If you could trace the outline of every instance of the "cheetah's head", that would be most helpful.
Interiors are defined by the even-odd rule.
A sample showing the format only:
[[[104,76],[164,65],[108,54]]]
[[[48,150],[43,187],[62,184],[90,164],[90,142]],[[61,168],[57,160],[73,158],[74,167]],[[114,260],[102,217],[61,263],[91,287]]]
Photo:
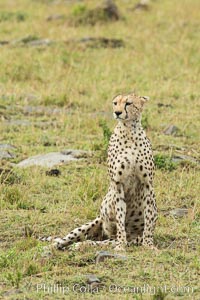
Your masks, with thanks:
[[[134,94],[122,95],[120,94],[113,99],[113,114],[114,118],[120,121],[125,122],[139,119],[142,111],[143,110],[143,106],[149,99],[149,97],[145,96],[141,97]]]

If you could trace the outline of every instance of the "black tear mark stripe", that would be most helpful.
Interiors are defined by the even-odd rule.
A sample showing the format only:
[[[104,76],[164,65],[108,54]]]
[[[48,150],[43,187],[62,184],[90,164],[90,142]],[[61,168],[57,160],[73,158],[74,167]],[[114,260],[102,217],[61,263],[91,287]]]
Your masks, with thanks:
[[[126,102],[125,107],[126,117],[125,118],[129,117],[128,116],[128,113],[126,109],[127,108],[127,104]]]

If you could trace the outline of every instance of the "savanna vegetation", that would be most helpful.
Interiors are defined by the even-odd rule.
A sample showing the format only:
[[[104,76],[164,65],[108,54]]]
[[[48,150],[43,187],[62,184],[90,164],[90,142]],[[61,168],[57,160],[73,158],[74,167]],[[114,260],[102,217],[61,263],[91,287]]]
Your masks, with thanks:
[[[199,275],[200,271],[199,251],[200,231],[199,179],[200,141],[199,135],[200,121],[200,95],[199,86],[200,66],[199,43],[200,21],[200,0],[153,0],[144,5],[137,5],[137,0],[116,0],[113,11],[106,11],[101,1],[33,0],[0,0],[0,152],[1,156],[0,181],[0,299],[132,299],[139,300],[200,299]],[[48,235],[63,236],[76,226],[93,219],[97,215],[100,204],[108,186],[106,152],[109,136],[115,125],[112,115],[112,98],[120,92],[125,93],[133,91],[151,98],[145,109],[142,122],[153,145],[156,165],[155,188],[159,212],[159,217],[155,233],[155,243],[159,249],[159,253],[134,246],[127,249],[126,259],[108,259],[96,265],[95,260],[97,249],[85,248],[78,251],[52,251],[48,256],[44,251],[44,243],[37,240],[38,236]],[[88,150],[92,155],[82,160],[57,166],[59,176],[50,176],[49,169],[41,167],[18,168],[16,164],[24,159],[34,155],[65,150],[76,149]],[[100,280],[90,283],[87,274],[93,274]],[[166,134],[166,128],[171,125],[176,129]],[[184,214],[178,214],[183,208]]]

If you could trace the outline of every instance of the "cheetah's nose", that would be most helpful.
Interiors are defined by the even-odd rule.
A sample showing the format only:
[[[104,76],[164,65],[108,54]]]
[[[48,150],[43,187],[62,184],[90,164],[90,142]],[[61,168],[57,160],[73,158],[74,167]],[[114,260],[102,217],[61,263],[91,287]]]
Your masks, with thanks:
[[[117,117],[121,115],[123,113],[119,111],[116,111],[115,113]]]

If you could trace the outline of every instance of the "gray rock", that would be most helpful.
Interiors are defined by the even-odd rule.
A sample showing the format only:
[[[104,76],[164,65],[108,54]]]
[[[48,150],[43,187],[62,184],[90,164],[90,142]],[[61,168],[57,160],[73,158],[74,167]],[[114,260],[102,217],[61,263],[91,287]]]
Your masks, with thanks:
[[[19,39],[13,40],[11,44],[14,45],[20,45],[24,46],[22,45],[33,46],[47,46],[52,44],[54,42],[48,39],[41,39],[35,36],[30,36],[32,35]]]
[[[96,275],[92,274],[88,274],[90,275],[85,275],[86,279],[87,279],[86,282],[90,287],[90,289],[94,291],[96,290],[98,293],[99,289],[100,289],[104,286],[101,282],[99,278]]]
[[[50,21],[61,20],[65,18],[65,15],[61,14],[54,14],[49,16],[45,19],[48,21]]]
[[[35,100],[39,99],[37,98],[39,97],[33,94],[27,94],[25,95],[24,96],[24,100],[28,102]]]
[[[127,257],[123,255],[115,254],[111,253],[107,251],[99,251],[98,253],[97,251],[96,258],[96,264],[97,264],[104,261],[106,259],[114,259],[112,258],[122,260],[127,260]]]
[[[16,155],[15,154],[10,152],[11,151],[0,150],[0,160],[3,159],[11,159],[16,157]]]
[[[9,290],[3,293],[3,297],[4,295],[5,297],[14,295],[23,293],[21,290],[17,289],[13,289]],[[16,299],[18,299],[17,297]]]
[[[99,111],[92,113],[90,115],[91,118],[99,118],[100,117],[109,119],[113,119],[113,114],[109,112]]]
[[[0,150],[3,150],[1,149],[6,150],[12,149],[10,150],[15,149],[16,149],[16,147],[10,144],[0,144]]]
[[[161,144],[157,146],[156,149],[169,150],[173,149],[182,151],[186,151],[187,149],[185,147],[173,144]],[[154,153],[158,152],[156,153],[159,154],[159,151],[155,151],[154,149]]]
[[[92,155],[91,154],[91,153],[87,151],[79,150],[68,149],[66,150],[61,151],[62,154],[67,155],[71,155],[75,158],[77,159],[81,158],[85,158]]]
[[[15,126],[30,126],[31,124],[32,123],[28,120],[6,120],[4,123],[8,125]]]
[[[11,150],[16,150],[16,147],[12,145],[8,144],[0,144],[0,159],[9,159],[14,158],[17,156],[12,152],[9,151]]]
[[[16,39],[11,42],[12,45],[21,44],[26,44],[32,41],[38,40],[39,38],[35,36],[31,35],[27,35],[29,36],[26,36],[22,38]]]
[[[35,47],[36,46],[48,46],[52,44],[54,42],[48,39],[37,39],[39,40],[31,41],[28,43],[26,44],[29,46]]]
[[[34,122],[27,120],[7,120],[3,122],[6,123],[4,124],[11,126],[32,126],[42,128],[46,128],[50,126],[54,126],[58,123],[57,122],[45,121],[38,121]]]
[[[198,163],[198,164],[200,163],[196,158],[186,155],[175,155],[172,157],[172,161],[176,163],[178,163],[184,161],[189,161],[193,163]]]
[[[102,37],[97,37],[99,38],[93,37],[86,37],[76,41],[79,43],[84,44],[88,47],[95,48],[117,48],[124,47],[125,45],[123,40],[121,39],[108,38]]]
[[[64,113],[68,110],[62,108],[58,108],[52,107],[54,108],[42,106],[25,106],[23,109],[23,113],[27,115],[33,115],[31,114],[38,115],[45,115],[43,114],[50,115],[54,115]]]
[[[176,126],[174,125],[170,125],[162,132],[166,135],[175,135],[179,130],[180,129]]]
[[[106,16],[113,20],[119,20],[120,18],[120,16],[117,5],[115,3],[113,0],[105,0],[104,3],[104,5],[102,6],[104,14],[108,15]]]
[[[189,212],[188,208],[177,208],[167,211],[163,211],[163,212],[165,216],[170,215],[176,217],[182,217],[188,214],[188,210]]]
[[[1,40],[0,42],[0,46],[8,45],[9,43],[9,41],[5,40]]]
[[[37,155],[26,159],[17,164],[18,167],[22,167],[37,166],[47,167],[51,168],[56,165],[65,164],[70,162],[73,161],[84,158],[90,155],[89,152],[78,150],[65,150],[61,152],[55,152],[44,154]]]

